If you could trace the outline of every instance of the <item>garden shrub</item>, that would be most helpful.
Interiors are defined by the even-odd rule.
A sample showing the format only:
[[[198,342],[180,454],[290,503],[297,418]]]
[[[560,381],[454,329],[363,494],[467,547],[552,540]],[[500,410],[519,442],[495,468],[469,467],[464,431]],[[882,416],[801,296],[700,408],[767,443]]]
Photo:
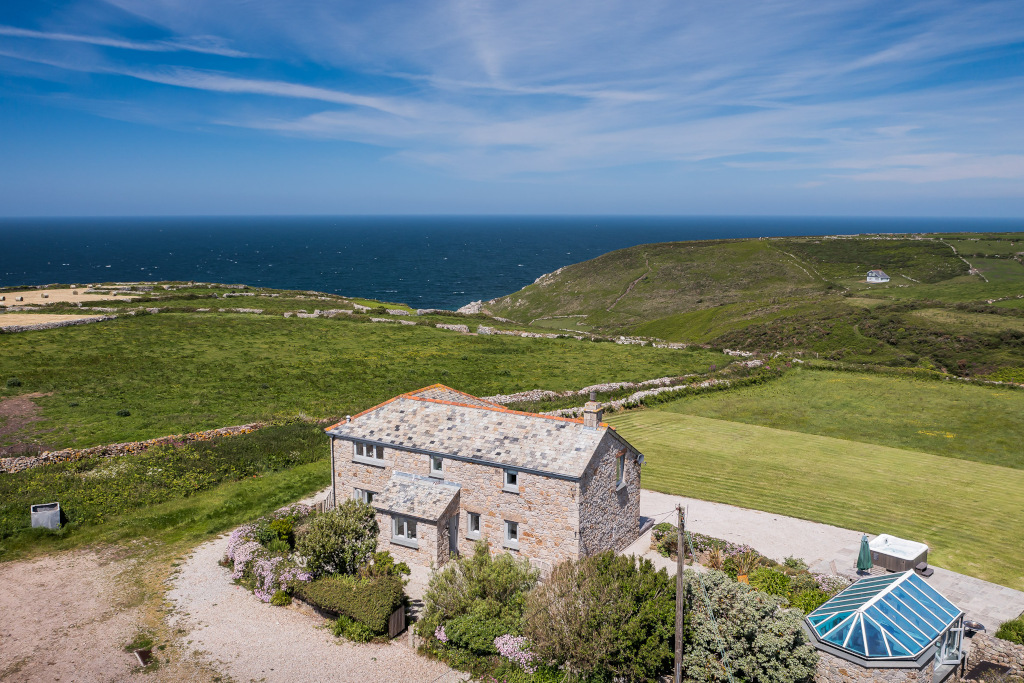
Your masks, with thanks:
[[[22,386],[22,383],[20,379],[16,377],[10,377],[6,382],[6,386],[9,388],[14,388]]]
[[[278,590],[273,595],[270,602],[273,606],[286,606],[292,603],[292,597],[284,590]]]
[[[649,560],[616,555],[609,551],[578,561],[570,560],[555,567],[549,580],[528,594],[524,633],[541,659],[562,667],[571,676],[588,680],[651,680],[671,666],[673,650],[675,596],[674,583],[664,570],[657,571]]]
[[[374,639],[378,634],[364,624],[345,615],[339,615],[332,625],[332,632],[337,637],[343,637],[354,642],[365,643]]]
[[[345,575],[328,575],[303,583],[296,584],[294,588],[295,595],[323,610],[350,618],[363,624],[375,634],[381,634],[386,632],[390,615],[403,604],[404,593],[402,580],[396,576],[385,576],[373,578],[361,578]]]
[[[117,416],[122,417],[129,417],[131,414],[129,410],[125,409],[119,409],[116,413]]]
[[[687,679],[703,683],[728,681],[718,643],[723,642],[729,666],[736,680],[756,681],[760,683],[802,683],[812,681],[818,657],[815,647],[809,644],[801,627],[802,617],[792,610],[784,609],[784,603],[779,598],[759,592],[732,580],[724,572],[710,571],[699,575],[687,569],[685,579],[688,600],[692,607],[688,612],[683,665]],[[717,623],[708,616],[699,597],[701,579],[713,606]]]
[[[306,567],[309,572],[317,576],[329,573],[355,574],[361,566],[365,565],[376,548],[379,531],[373,507],[353,499],[348,499],[333,510],[316,516],[302,528],[296,542],[296,551],[306,559]]]
[[[445,632],[451,646],[462,648],[477,655],[499,654],[494,641],[502,636],[521,631],[521,615],[515,610],[505,610],[503,605],[492,599],[476,600],[467,613],[454,617],[445,624]]]
[[[395,563],[391,554],[387,551],[373,553],[368,564],[364,565],[360,570],[359,575],[365,577],[392,576],[402,577],[411,575],[411,570],[408,564],[404,562]]]
[[[756,569],[750,574],[749,581],[751,586],[757,590],[775,596],[785,597],[790,591],[791,580],[787,575],[777,570],[767,567],[761,567]]]
[[[808,569],[808,565],[803,559],[793,556],[789,556],[784,559],[783,564],[785,567],[799,571]]]
[[[525,604],[525,593],[536,585],[539,573],[524,559],[518,559],[507,553],[492,556],[486,541],[479,541],[472,556],[461,556],[448,563],[443,570],[432,575],[424,599],[424,611],[416,627],[417,633],[428,639],[441,640],[436,637],[454,619],[472,612],[479,618],[487,615],[512,629],[507,632],[518,636],[521,632],[520,622]],[[469,638],[470,625],[466,624],[462,627]],[[486,607],[474,609],[477,603],[487,603]],[[481,629],[478,624],[473,629]]]
[[[795,608],[801,610],[805,614],[809,614],[826,602],[831,596],[817,588],[813,588],[799,592],[791,593],[789,597],[790,605]]]
[[[298,517],[309,515],[310,507],[299,503],[278,510],[266,517],[260,518],[256,522],[240,526],[230,535],[227,546],[226,558],[232,570],[231,577],[251,588],[256,596],[264,602],[270,602],[278,591],[289,591],[297,584],[307,581],[312,577],[291,558],[288,550],[282,553],[272,551],[257,540],[257,531],[269,525],[269,520],[291,516]]]
[[[1019,644],[1024,645],[1024,615],[1012,620],[1002,623],[1000,627],[995,634],[996,637],[1008,641]]]

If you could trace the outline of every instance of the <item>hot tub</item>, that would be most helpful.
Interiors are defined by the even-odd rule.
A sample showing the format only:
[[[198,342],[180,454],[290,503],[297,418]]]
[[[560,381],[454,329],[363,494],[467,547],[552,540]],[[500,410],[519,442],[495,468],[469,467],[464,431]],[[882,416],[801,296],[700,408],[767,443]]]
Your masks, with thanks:
[[[918,563],[927,561],[928,545],[883,534],[870,541],[869,545],[873,564],[894,572],[913,570]]]

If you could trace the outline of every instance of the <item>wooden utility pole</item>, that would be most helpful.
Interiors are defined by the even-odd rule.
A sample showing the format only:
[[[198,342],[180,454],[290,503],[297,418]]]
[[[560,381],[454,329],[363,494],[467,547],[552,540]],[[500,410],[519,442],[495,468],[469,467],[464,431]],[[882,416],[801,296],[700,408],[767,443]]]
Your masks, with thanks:
[[[675,637],[675,654],[674,683],[682,683],[683,634],[685,601],[684,596],[685,541],[685,513],[681,505],[677,505],[677,563],[676,588]]]

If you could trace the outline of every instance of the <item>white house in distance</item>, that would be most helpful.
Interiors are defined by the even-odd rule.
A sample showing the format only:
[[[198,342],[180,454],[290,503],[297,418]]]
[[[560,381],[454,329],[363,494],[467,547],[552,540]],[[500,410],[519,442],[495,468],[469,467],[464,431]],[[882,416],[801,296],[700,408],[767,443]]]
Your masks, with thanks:
[[[472,552],[474,542],[485,538],[494,552],[508,551],[527,558],[542,569],[609,549],[621,550],[640,535],[639,496],[642,455],[602,420],[601,404],[588,402],[582,420],[515,411],[442,385],[435,385],[395,397],[325,430],[331,439],[334,500],[355,497],[375,507],[380,531],[378,550],[389,550],[397,560],[422,565],[442,566],[452,554]]]
[[[891,278],[882,270],[873,269],[868,271],[866,281],[869,283],[887,283]]]

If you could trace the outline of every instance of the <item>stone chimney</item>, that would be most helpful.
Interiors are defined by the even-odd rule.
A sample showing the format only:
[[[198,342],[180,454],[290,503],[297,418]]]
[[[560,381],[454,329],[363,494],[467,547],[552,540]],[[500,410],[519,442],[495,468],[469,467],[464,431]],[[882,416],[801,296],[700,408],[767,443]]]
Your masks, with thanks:
[[[598,428],[603,418],[602,404],[596,401],[596,391],[590,391],[590,399],[584,406],[583,421],[585,428]]]

